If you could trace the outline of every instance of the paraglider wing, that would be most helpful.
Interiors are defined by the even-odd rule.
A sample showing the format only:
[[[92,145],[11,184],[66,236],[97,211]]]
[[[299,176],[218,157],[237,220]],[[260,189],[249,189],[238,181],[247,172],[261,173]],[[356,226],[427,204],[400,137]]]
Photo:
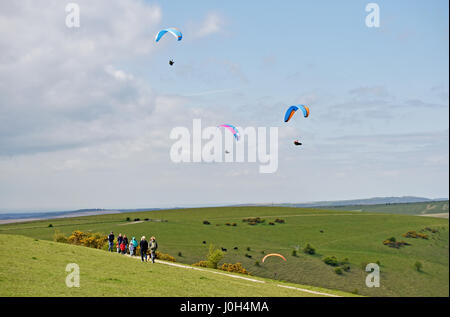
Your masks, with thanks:
[[[286,112],[285,115],[284,121],[287,122],[289,121],[297,110],[301,109],[305,118],[309,116],[309,112],[310,112],[308,107],[304,105],[299,105],[297,106],[293,105],[295,106],[290,106]]]
[[[178,41],[181,41],[182,37],[182,33],[176,28],[173,27],[169,28],[159,31],[157,35],[156,36],[155,41],[158,42],[165,34],[169,32],[170,33],[177,38]]]
[[[235,126],[227,124],[223,124],[218,127],[223,127],[227,129],[232,133],[238,142],[240,137],[239,132]]]
[[[287,261],[285,257],[280,254],[272,253],[274,254],[269,254],[265,256],[264,257],[262,260],[263,264],[264,262],[267,257],[276,256],[280,257],[285,261]]]
[[[284,121],[287,122],[291,119],[294,114],[298,109],[298,107],[296,106],[292,106],[286,111],[285,116],[285,117]]]

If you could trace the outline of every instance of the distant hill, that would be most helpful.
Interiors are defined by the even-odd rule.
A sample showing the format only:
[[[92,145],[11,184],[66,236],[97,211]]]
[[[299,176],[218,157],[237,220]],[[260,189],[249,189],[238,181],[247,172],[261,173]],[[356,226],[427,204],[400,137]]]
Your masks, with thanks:
[[[377,213],[397,214],[420,215],[429,215],[440,216],[448,219],[449,207],[449,200],[445,200],[443,201],[432,201],[408,203],[392,203],[369,205],[357,205],[335,206],[327,206],[313,207],[319,209],[333,210],[348,211],[353,211]]]
[[[43,212],[31,212],[9,213],[0,213],[0,220],[23,219],[33,218],[46,219],[53,218],[72,217],[90,215],[99,215],[120,212],[116,210],[98,209],[79,209],[81,210],[65,211]]]
[[[37,212],[26,212],[4,213],[0,213],[0,220],[22,220],[31,219],[35,220],[40,219],[75,217],[93,215],[147,211],[168,210],[208,207],[220,207],[259,206],[267,206],[270,204],[250,204],[222,205],[218,205],[212,204],[208,206],[202,205],[183,206],[167,208],[147,208],[125,209],[102,209],[98,208],[92,209],[82,209],[69,211]],[[448,201],[448,198],[443,198],[431,199],[422,197],[408,196],[404,196],[402,197],[378,197],[365,199],[330,201],[324,201],[305,203],[289,203],[273,204],[273,206],[309,208],[333,207],[348,206],[377,205],[411,203],[444,201]],[[350,209],[341,209],[345,211]],[[353,207],[349,210],[356,209]]]
[[[278,206],[301,207],[316,207],[339,206],[346,206],[369,205],[382,205],[389,204],[412,203],[442,201],[448,200],[448,198],[429,199],[429,198],[410,196],[405,196],[401,197],[377,197],[365,199],[348,200],[334,201],[323,201],[307,203],[297,203],[275,204]]]
[[[24,220],[31,219],[35,220],[40,219],[66,218],[71,217],[77,217],[93,215],[113,214],[130,212],[149,211],[160,210],[160,208],[150,208],[128,209],[100,209],[84,209],[68,211],[39,212],[29,212],[7,213],[0,213],[0,220],[6,220],[4,221],[15,220]]]

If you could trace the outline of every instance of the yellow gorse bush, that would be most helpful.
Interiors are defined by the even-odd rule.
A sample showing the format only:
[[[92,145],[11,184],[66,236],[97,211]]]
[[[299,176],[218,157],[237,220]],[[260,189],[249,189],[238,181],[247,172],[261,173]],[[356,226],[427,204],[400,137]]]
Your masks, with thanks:
[[[88,233],[77,230],[74,230],[67,240],[68,243],[78,245],[82,245],[88,247],[94,248],[101,249],[103,248],[107,240],[107,237],[99,233]]]
[[[162,253],[158,251],[156,251],[156,258],[158,259],[167,261],[176,262],[176,259],[172,256],[168,254]]]
[[[246,269],[242,267],[242,264],[238,262],[239,263],[234,264],[224,263],[219,269],[224,271],[231,272],[239,273],[243,274],[250,275],[250,274]]]

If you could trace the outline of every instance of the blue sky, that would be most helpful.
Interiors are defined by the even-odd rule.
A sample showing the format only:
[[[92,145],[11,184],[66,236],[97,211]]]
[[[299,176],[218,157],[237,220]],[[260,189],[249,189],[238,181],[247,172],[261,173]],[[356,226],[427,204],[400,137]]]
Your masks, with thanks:
[[[78,30],[65,27],[64,2],[47,0],[38,5],[32,1],[0,3],[0,84],[0,102],[0,211],[93,208],[133,208],[238,203],[296,202],[410,195],[436,197],[448,197],[449,34],[448,1],[376,1],[380,8],[380,28],[368,28],[365,24],[367,1],[157,1],[117,0],[79,1],[81,26]],[[280,128],[279,167],[275,174],[259,175],[257,166],[250,164],[175,164],[169,160],[170,130],[177,126],[190,127],[197,117],[210,126],[226,123],[242,126],[274,126]],[[284,112],[291,104],[306,103],[312,111],[309,119],[296,118],[289,127],[283,124]],[[156,44],[153,39],[157,31],[172,25],[183,30],[183,41],[177,42],[168,36]],[[292,147],[292,141],[299,137],[304,141],[301,149]],[[173,68],[167,64],[170,58],[176,60]]]

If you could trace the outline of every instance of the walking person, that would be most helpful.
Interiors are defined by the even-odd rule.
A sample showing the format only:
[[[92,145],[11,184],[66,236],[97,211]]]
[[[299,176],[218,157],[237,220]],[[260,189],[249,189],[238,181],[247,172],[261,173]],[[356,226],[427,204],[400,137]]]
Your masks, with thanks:
[[[133,237],[131,242],[132,242],[134,247],[133,251],[133,255],[136,255],[136,251],[138,246],[138,243],[136,239],[134,238],[136,237]]]
[[[125,254],[126,247],[125,242],[123,239],[122,242],[120,245],[120,252],[121,254]]]
[[[129,244],[129,252],[130,256],[133,256],[134,254],[134,245],[133,243],[134,237],[133,237]]]
[[[128,239],[126,235],[123,236],[123,241],[125,245],[125,252],[123,253],[127,253],[128,245]]]
[[[120,246],[122,242],[123,238],[121,233],[119,233],[119,235],[117,239],[117,252],[120,253]]]
[[[150,247],[151,257],[152,263],[155,263],[156,253],[156,251],[158,247],[158,245],[154,236],[152,236],[150,240]]]
[[[145,262],[148,262],[147,258],[148,244],[147,239],[146,241],[145,236],[142,236],[140,243],[140,249],[141,257],[141,261],[144,262],[144,256],[145,258]]]
[[[108,247],[108,251],[113,252],[114,242],[115,237],[112,231],[111,232],[108,237],[109,246]]]

